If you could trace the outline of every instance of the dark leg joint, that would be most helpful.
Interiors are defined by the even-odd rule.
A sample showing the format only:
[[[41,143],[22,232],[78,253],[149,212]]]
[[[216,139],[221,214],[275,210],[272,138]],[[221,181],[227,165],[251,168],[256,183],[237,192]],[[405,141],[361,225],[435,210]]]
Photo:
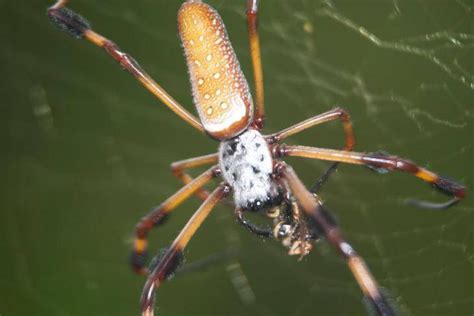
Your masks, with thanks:
[[[349,114],[345,109],[338,107],[333,110],[333,111],[338,114],[339,119],[342,123],[346,137],[344,150],[348,151],[352,151],[355,146],[355,139],[352,126],[352,122]]]
[[[465,197],[466,189],[464,186],[449,179],[443,177],[439,177],[435,183],[433,185],[434,187],[444,193],[449,195],[453,195],[458,198],[461,199]]]
[[[344,109],[340,107],[337,107],[332,110],[329,112],[335,113],[337,114],[340,120],[344,123],[351,123],[351,121],[349,113]]]
[[[272,149],[272,153],[275,159],[276,158],[281,158],[287,156],[286,144],[280,144],[275,146]],[[276,172],[277,170],[278,172],[277,168],[281,168],[284,166],[280,166],[280,163],[276,163],[274,168]]]
[[[216,177],[222,176],[221,175],[222,173],[220,167],[216,167],[211,171],[213,172],[213,176]],[[226,189],[229,190],[229,189],[230,188]]]
[[[279,161],[275,163],[273,167],[274,172],[273,173],[275,179],[280,179],[285,171],[285,170],[290,168],[291,171],[292,170],[290,165],[289,167],[284,161]],[[276,156],[280,154],[283,146],[276,146],[274,149],[274,154],[276,158],[282,157],[280,156]]]
[[[145,266],[147,257],[148,257],[148,253],[146,250],[141,252],[139,252],[135,250],[133,250],[130,254],[129,258],[129,262],[131,267],[133,271],[137,274],[143,275],[147,273],[149,271],[143,266]]]
[[[147,237],[148,233],[152,228],[154,226],[158,226],[164,223],[168,219],[169,214],[161,212],[157,214],[154,218],[144,217],[140,221],[136,226],[135,231],[135,239],[133,248],[129,257],[130,266],[135,273],[144,275],[148,273],[148,269],[144,268],[148,255],[147,248]]]
[[[184,261],[184,258],[182,253],[182,249],[174,248],[163,248],[160,252],[152,261],[150,268],[152,272],[149,276],[142,292],[141,303],[142,315],[152,315],[152,309],[154,305],[155,295],[155,290],[162,282],[162,281],[171,279]]]
[[[155,215],[153,219],[151,219],[147,217],[142,218],[138,224],[136,226],[136,230],[135,228],[137,238],[144,238],[146,237],[148,232],[151,228],[155,226],[159,226],[163,224],[168,220],[170,214],[162,212],[159,213]]]
[[[159,281],[168,280],[173,278],[175,274],[182,266],[184,262],[184,256],[181,249],[171,249],[168,247],[164,247],[166,248],[161,249],[159,253],[151,262],[149,268],[150,271],[157,269],[158,277]],[[172,252],[169,255],[168,252]]]
[[[383,173],[387,171],[392,171],[397,170],[409,173],[416,174],[419,170],[418,166],[417,166],[411,161],[394,156],[392,156],[382,152],[374,152],[363,156],[362,161],[370,168],[380,173]]]
[[[280,137],[279,136],[275,134],[273,134],[265,136],[265,138],[266,142],[270,145],[274,144],[280,141]]]
[[[126,53],[122,52],[118,46],[113,42],[109,40],[108,40],[103,43],[103,47],[106,52],[111,55],[114,60],[115,60],[123,66],[126,62],[127,61],[123,62],[125,60],[130,60],[131,58]]]
[[[104,50],[115,60],[126,70],[133,76],[138,78],[145,72],[138,63],[128,54],[124,52],[113,42],[107,39],[103,44]]]
[[[338,113],[342,121],[345,122],[349,122],[350,120],[350,116],[348,112],[345,109],[338,107],[333,110]]]
[[[265,118],[263,117],[257,117],[259,118],[255,118],[252,123],[252,127],[258,130],[262,130],[264,126],[265,122]]]

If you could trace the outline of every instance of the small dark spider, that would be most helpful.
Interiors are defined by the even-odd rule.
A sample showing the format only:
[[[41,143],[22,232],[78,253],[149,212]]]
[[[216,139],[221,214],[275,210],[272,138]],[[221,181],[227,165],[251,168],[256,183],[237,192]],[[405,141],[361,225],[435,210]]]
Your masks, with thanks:
[[[92,30],[87,20],[65,7],[67,0],[58,0],[48,11],[49,18],[56,26],[77,38],[84,38],[103,49],[146,88],[191,126],[219,141],[220,145],[217,153],[172,163],[172,171],[185,185],[141,220],[137,227],[131,262],[134,271],[148,276],[141,299],[142,315],[152,315],[156,289],[173,274],[182,261],[182,252],[196,231],[218,202],[233,191],[236,219],[249,230],[257,235],[279,239],[289,250],[289,254],[303,256],[311,250],[313,241],[321,236],[330,243],[347,263],[364,295],[378,315],[396,314],[363,260],[345,239],[337,224],[323,206],[317,195],[309,192],[291,167],[280,159],[284,157],[293,156],[364,165],[380,171],[396,170],[410,173],[454,198],[447,203],[439,204],[420,201],[411,201],[415,205],[437,209],[446,208],[456,203],[465,196],[465,187],[425,169],[408,160],[379,153],[362,153],[352,152],[355,142],[351,121],[347,112],[338,108],[308,119],[277,133],[265,136],[260,133],[264,125],[264,93],[259,41],[257,29],[257,0],[247,0],[247,19],[256,94],[255,112],[248,85],[227,35],[222,19],[212,7],[198,0],[188,0],[183,3],[178,14],[179,33],[184,49],[191,80],[194,101],[200,120],[188,112],[148,75],[132,57],[120,50],[116,44]],[[171,211],[194,193],[204,201],[171,245],[155,259],[150,272],[145,266],[147,247],[147,235],[152,228],[163,223]],[[316,125],[337,119],[341,121],[345,134],[345,148],[337,150],[279,144],[284,139]],[[263,211],[274,220],[272,229],[258,227],[242,217],[245,211]],[[216,164],[194,179],[184,170],[207,164]],[[203,189],[204,184],[221,175],[224,181],[211,193]]]

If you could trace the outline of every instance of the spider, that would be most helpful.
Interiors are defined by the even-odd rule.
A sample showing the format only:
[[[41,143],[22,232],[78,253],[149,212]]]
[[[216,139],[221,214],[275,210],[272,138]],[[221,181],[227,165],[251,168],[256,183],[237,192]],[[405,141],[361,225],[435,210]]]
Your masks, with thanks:
[[[199,131],[220,142],[217,153],[175,162],[171,165],[172,171],[184,184],[182,188],[141,219],[136,228],[136,235],[131,256],[131,264],[134,271],[147,276],[141,299],[142,315],[153,315],[156,289],[173,274],[182,261],[183,251],[197,230],[218,203],[232,193],[237,221],[256,235],[278,239],[289,249],[289,254],[304,256],[311,250],[311,243],[320,237],[325,238],[346,262],[364,296],[378,315],[395,315],[394,310],[362,258],[347,241],[336,222],[323,205],[317,194],[310,192],[299,178],[291,166],[281,159],[291,156],[333,161],[332,170],[339,162],[363,165],[379,171],[402,171],[413,175],[452,197],[448,202],[440,204],[413,200],[414,205],[435,209],[447,208],[461,200],[465,194],[464,186],[421,167],[408,160],[378,152],[372,153],[353,152],[355,141],[350,115],[344,110],[337,108],[310,118],[278,132],[268,135],[262,135],[265,115],[263,79],[257,23],[258,15],[258,0],[248,0],[246,13],[256,96],[254,107],[248,84],[242,72],[221,18],[215,9],[202,1],[194,0],[184,0],[178,13],[178,28],[188,67],[195,106],[199,116],[199,120],[187,111],[150,77],[130,55],[124,52],[113,42],[92,30],[88,20],[66,7],[67,0],[59,0],[48,9],[49,18],[56,26],[77,38],[83,38],[102,48],[128,72],[183,120]],[[153,227],[160,226],[174,209],[192,195],[196,195],[204,201],[170,246],[157,256],[149,269],[145,268],[148,234]],[[338,119],[342,124],[345,135],[345,147],[341,150],[286,145],[279,142],[297,133],[320,124]],[[260,227],[245,219],[244,212],[263,212],[273,220],[273,228]],[[208,164],[214,165],[194,179],[187,173],[188,169],[202,166]],[[202,187],[216,177],[222,177],[223,181],[211,193]]]

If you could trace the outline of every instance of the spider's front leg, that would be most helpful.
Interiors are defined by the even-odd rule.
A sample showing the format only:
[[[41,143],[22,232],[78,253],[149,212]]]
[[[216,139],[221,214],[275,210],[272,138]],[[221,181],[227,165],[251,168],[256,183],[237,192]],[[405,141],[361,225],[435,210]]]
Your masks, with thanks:
[[[274,154],[278,157],[292,156],[310,158],[322,160],[348,163],[353,164],[365,165],[377,170],[394,170],[408,173],[432,185],[443,193],[453,196],[453,198],[445,203],[434,203],[425,201],[413,200],[407,200],[411,204],[420,207],[432,209],[445,209],[455,204],[464,198],[466,189],[463,185],[449,179],[440,176],[406,159],[379,153],[366,153],[348,152],[337,150],[303,146],[290,146],[283,144],[274,147]]]
[[[283,162],[279,162],[275,167],[275,174],[285,180],[293,195],[307,216],[314,221],[318,229],[326,239],[338,252],[346,261],[348,266],[367,300],[368,300],[376,313],[380,316],[392,316],[397,315],[380,288],[364,261],[346,240],[345,240],[341,231],[330,215],[325,211],[321,205],[307,189],[298,177],[292,168]]]
[[[67,0],[58,0],[55,4],[48,9],[48,16],[53,24],[73,37],[79,39],[85,39],[97,46],[103,49],[128,72],[134,77],[148,90],[159,99],[171,110],[187,123],[202,132],[205,132],[200,122],[171,96],[156,82],[145,71],[132,56],[124,52],[112,41],[92,30],[90,23],[83,17],[72,10],[66,7]]]

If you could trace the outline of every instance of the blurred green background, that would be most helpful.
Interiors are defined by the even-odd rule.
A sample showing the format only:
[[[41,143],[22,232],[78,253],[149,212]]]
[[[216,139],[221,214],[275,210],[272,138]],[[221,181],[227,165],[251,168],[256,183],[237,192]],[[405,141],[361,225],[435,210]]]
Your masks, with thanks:
[[[44,12],[53,1],[5,1],[0,1],[1,30],[0,60],[2,72],[0,126],[1,207],[0,212],[0,315],[139,315],[138,302],[144,280],[128,271],[127,258],[135,223],[151,208],[177,190],[181,184],[171,175],[169,165],[172,161],[214,152],[218,144],[193,130],[152,97],[104,53],[87,42],[74,40],[51,26]],[[468,185],[473,186],[474,8],[472,1],[426,0],[360,1],[262,0],[260,24],[267,107],[267,134],[339,105],[345,107],[353,116],[358,150],[394,152]],[[474,205],[470,198],[448,211],[434,212],[415,209],[401,203],[407,196],[443,201],[445,198],[420,181],[404,174],[378,175],[363,167],[342,165],[321,194],[354,245],[366,259],[372,271],[405,315],[474,315]],[[157,300],[159,315],[366,315],[360,292],[345,265],[324,242],[300,263],[276,242],[260,240],[235,224],[230,207],[217,208],[186,250],[187,263],[219,257],[213,264],[191,268],[159,290]],[[181,1],[72,0],[70,6],[88,18],[96,30],[116,41],[124,50],[130,52],[168,92],[193,112],[191,94],[176,27],[176,14]],[[209,0],[221,13],[246,76],[251,78],[245,19],[245,1]],[[199,204],[194,198],[178,209],[165,227],[151,234],[150,249],[156,251],[170,243]],[[289,143],[340,148],[344,139],[339,123],[330,123],[294,137]],[[308,185],[319,177],[327,163],[292,158],[291,162]]]

